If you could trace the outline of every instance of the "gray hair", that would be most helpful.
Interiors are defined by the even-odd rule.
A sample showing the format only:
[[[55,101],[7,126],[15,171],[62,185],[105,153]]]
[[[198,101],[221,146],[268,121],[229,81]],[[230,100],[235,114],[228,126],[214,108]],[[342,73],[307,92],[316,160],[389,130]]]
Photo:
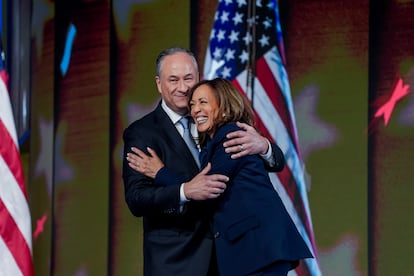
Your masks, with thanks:
[[[175,47],[171,47],[164,50],[159,54],[156,60],[156,75],[159,76],[160,76],[161,69],[162,63],[165,57],[177,53],[185,53],[189,55],[193,60],[195,67],[198,73],[198,64],[195,57],[194,53],[187,49],[182,47],[177,46]]]

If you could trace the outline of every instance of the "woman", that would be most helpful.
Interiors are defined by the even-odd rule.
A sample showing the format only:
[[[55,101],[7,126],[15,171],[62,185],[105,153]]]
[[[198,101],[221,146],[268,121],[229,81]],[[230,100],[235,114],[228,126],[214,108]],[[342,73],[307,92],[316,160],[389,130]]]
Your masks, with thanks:
[[[261,158],[255,155],[251,155],[233,160],[223,147],[227,133],[240,129],[235,122],[240,121],[254,126],[254,114],[249,103],[230,82],[224,79],[217,78],[213,80],[204,80],[194,86],[190,93],[189,107],[200,134],[199,141],[202,149],[200,156],[201,169],[211,162],[209,174],[220,173],[228,176],[229,180],[226,190],[214,203],[214,211],[212,225],[214,235],[218,269],[221,275],[287,275],[288,271],[296,267],[300,259],[312,258],[312,255],[296,228],[277,193],[273,187]]]

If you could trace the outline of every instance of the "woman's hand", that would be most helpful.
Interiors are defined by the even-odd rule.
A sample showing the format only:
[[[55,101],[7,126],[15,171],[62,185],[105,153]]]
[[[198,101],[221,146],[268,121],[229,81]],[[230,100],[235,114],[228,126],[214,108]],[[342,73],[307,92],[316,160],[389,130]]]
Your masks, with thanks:
[[[155,179],[155,177],[158,172],[164,165],[158,156],[155,151],[148,147],[147,148],[149,155],[146,154],[142,151],[137,148],[131,147],[132,152],[128,153],[126,158],[129,162],[129,166],[136,171],[148,177]]]

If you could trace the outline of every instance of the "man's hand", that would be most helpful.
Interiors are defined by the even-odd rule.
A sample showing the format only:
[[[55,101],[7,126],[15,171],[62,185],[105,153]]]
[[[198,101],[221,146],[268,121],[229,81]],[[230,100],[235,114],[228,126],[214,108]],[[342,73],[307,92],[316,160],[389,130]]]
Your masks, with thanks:
[[[244,123],[237,122],[237,125],[245,130],[236,131],[229,133],[226,137],[231,140],[226,141],[223,145],[227,153],[232,153],[231,158],[235,159],[243,156],[257,154],[266,154],[269,149],[269,143],[267,139],[259,134],[253,127],[248,125]]]
[[[142,151],[137,148],[133,147],[131,149],[133,153],[128,153],[126,158],[129,162],[129,166],[136,171],[150,178],[155,179],[155,177],[158,172],[164,165],[158,156],[155,151],[148,147],[147,149],[149,153],[149,156]]]
[[[226,188],[226,183],[229,179],[227,176],[218,174],[207,175],[211,168],[211,164],[209,162],[206,167],[190,181],[184,184],[184,194],[187,199],[196,200],[201,200],[212,199],[216,198],[222,194]]]

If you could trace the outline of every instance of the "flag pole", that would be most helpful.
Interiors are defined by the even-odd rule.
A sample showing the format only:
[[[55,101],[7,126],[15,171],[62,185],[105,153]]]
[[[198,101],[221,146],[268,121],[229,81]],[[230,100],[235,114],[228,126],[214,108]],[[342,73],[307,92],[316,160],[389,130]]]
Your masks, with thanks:
[[[246,40],[248,55],[248,61],[246,65],[247,72],[246,83],[246,90],[248,96],[250,95],[252,106],[254,110],[254,81],[256,74],[256,15],[256,0],[250,0],[248,1],[247,24],[247,29]],[[248,39],[248,35],[252,35],[251,36],[252,41],[249,43]]]

